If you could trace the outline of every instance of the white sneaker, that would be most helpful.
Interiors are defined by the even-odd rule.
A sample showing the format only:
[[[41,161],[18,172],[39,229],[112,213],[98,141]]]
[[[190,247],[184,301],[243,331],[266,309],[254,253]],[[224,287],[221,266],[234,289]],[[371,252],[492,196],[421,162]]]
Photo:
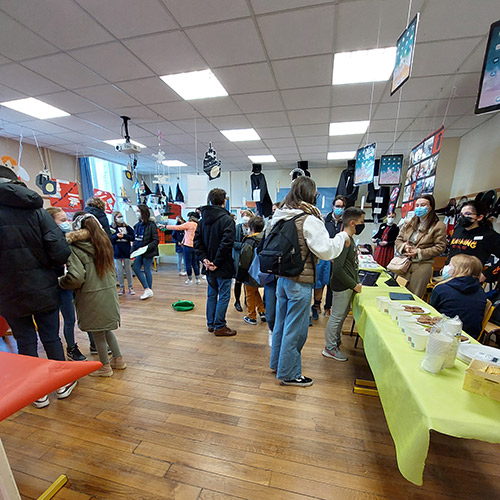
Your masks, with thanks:
[[[188,274],[184,271],[183,271],[179,273],[179,276],[185,276]]]
[[[145,300],[151,297],[153,297],[154,293],[153,292],[150,288],[146,288],[144,292],[140,297],[141,300]]]
[[[36,408],[42,408],[48,406],[50,403],[50,399],[49,401],[48,395],[45,396],[33,402],[32,405]]]
[[[200,285],[201,283],[201,281],[198,277],[196,280],[196,285]]]
[[[202,278],[202,279],[206,281],[207,279],[207,275],[203,275]]]
[[[188,278],[185,282],[185,284],[192,284],[192,279],[190,279]]]
[[[272,338],[273,334],[272,330],[269,330],[268,333],[268,346],[271,347],[272,345]]]
[[[76,386],[77,385],[77,381],[75,381],[62,387],[56,390],[56,395],[58,399],[63,399],[68,397]]]

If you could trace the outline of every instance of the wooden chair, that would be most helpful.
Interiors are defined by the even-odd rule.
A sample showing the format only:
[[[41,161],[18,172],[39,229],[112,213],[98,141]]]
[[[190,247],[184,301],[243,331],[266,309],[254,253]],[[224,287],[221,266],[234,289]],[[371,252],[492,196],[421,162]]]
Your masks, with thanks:
[[[483,318],[481,325],[481,331],[477,340],[481,342],[483,337],[488,333],[488,331],[496,329],[497,327],[491,323],[489,321],[495,309],[491,302],[488,298],[487,301]],[[490,336],[487,340],[489,341]]]
[[[408,284],[408,280],[403,277],[398,275],[395,279],[395,280],[400,286],[404,287]]]
[[[439,256],[434,259],[432,268],[432,272],[430,280],[427,285],[426,290],[422,298],[424,301],[429,302],[432,291],[435,286],[441,279],[439,273],[443,268],[445,264],[447,257],[445,256]]]

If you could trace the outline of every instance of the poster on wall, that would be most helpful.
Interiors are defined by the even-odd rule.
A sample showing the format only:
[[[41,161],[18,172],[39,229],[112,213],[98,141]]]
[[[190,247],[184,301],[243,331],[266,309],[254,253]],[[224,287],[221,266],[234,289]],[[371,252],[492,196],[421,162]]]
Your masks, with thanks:
[[[403,162],[403,154],[398,154],[396,155],[382,155],[380,159],[379,177],[378,180],[379,185],[400,185],[400,179]]]
[[[400,187],[399,185],[394,187],[391,191],[389,205],[387,213],[395,213],[395,210],[397,205],[397,201],[399,197],[400,191]]]
[[[105,212],[109,214],[111,214],[113,211],[114,206],[116,202],[116,198],[114,194],[106,191],[100,190],[95,188],[94,191],[94,196],[99,198],[103,200],[105,204]]]
[[[374,178],[375,162],[376,143],[373,143],[357,150],[356,157],[354,181],[354,185],[356,186],[372,183]]]
[[[417,198],[424,194],[433,194],[434,192],[436,173],[440,150],[444,133],[444,127],[442,126],[412,149],[410,155],[410,163],[407,172],[403,189],[402,210],[402,216],[405,217],[408,212],[413,210]]]
[[[398,39],[396,47],[396,56],[393,74],[390,94],[392,95],[410,78],[414,55],[417,30],[419,18],[419,12],[416,15],[408,26]]]
[[[80,199],[77,183],[58,179],[52,179],[56,185],[56,193],[49,198],[51,206],[60,208],[66,211],[75,212],[83,209],[82,203]]]

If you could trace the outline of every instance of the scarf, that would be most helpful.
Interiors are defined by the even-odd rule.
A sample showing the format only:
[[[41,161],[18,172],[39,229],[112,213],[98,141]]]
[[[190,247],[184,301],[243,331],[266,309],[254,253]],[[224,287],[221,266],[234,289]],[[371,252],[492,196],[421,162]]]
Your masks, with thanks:
[[[323,220],[323,219],[319,210],[317,207],[309,203],[302,201],[301,200],[299,207],[299,209],[303,210],[304,212],[317,218],[321,220]]]

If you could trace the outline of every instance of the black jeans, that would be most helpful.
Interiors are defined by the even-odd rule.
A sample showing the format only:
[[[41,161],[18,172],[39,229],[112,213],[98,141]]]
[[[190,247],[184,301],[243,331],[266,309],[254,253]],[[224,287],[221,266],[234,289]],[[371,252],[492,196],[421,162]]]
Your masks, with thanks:
[[[332,307],[333,292],[329,285],[327,285],[326,298],[324,309],[331,309]]]
[[[59,335],[59,309],[48,312],[37,313],[32,316],[27,316],[15,318],[9,317],[5,318],[11,329],[14,337],[17,341],[18,351],[19,354],[38,357],[37,348],[37,330],[48,359],[65,361],[63,347]],[[34,321],[36,322],[37,329],[36,331]]]

